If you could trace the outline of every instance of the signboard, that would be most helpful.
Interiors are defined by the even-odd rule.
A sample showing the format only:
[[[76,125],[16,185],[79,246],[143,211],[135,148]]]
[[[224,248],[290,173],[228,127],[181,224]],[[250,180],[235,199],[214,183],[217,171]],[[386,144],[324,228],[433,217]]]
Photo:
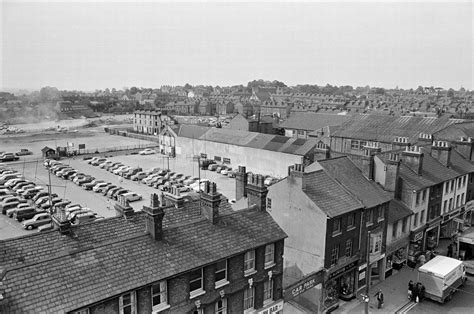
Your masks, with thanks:
[[[423,236],[423,232],[421,232],[423,231],[416,233],[413,238],[413,241],[416,242],[422,240]]]
[[[85,149],[85,144],[79,144],[78,148],[81,149]]]
[[[354,261],[349,264],[342,267],[329,274],[328,279],[328,280],[333,278],[339,275],[356,266],[357,265],[357,261]]]
[[[201,158],[207,159],[207,154],[203,153],[200,154]]]
[[[359,281],[363,280],[363,278],[364,280],[366,276],[366,272],[364,269],[364,271],[359,273]]]
[[[473,211],[474,209],[474,200],[472,200],[466,203],[466,211]]]
[[[284,289],[283,296],[284,294],[284,300],[286,301],[290,300],[303,293],[323,282],[324,271],[320,271],[315,273],[314,273],[307,276],[301,280]]]
[[[463,224],[464,222],[464,220],[459,218],[453,218],[453,221],[459,223]]]
[[[258,314],[269,314],[276,313],[283,310],[283,301],[280,301],[279,303],[273,304],[269,307],[265,309],[258,312]]]
[[[223,163],[228,164],[232,163],[231,162],[230,158],[223,158]]]

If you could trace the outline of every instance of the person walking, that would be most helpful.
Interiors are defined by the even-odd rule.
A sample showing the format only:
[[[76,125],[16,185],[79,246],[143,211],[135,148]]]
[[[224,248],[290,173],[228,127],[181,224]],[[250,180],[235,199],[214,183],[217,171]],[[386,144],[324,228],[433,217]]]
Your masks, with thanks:
[[[411,279],[408,284],[408,299],[411,301],[413,301],[414,283]]]
[[[421,267],[422,266],[426,263],[426,258],[424,254],[421,254],[418,259],[418,261]]]
[[[453,257],[453,247],[452,243],[450,243],[447,249],[447,257]]]
[[[381,289],[379,289],[379,291],[374,295],[377,299],[378,309],[381,309],[383,307],[384,303],[384,297],[383,293]]]
[[[417,304],[419,300],[419,294],[418,285],[413,284],[412,301],[416,302]]]

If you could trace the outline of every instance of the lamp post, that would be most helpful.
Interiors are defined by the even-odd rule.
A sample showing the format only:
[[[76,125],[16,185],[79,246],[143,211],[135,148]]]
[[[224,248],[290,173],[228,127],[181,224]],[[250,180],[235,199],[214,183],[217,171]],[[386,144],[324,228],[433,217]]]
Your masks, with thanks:
[[[366,257],[366,261],[367,265],[366,270],[366,282],[367,280],[366,287],[366,295],[364,299],[365,305],[365,314],[369,314],[369,303],[370,299],[369,295],[370,285],[370,271],[369,273],[370,265],[370,239],[371,233],[369,230],[367,233],[367,240]]]

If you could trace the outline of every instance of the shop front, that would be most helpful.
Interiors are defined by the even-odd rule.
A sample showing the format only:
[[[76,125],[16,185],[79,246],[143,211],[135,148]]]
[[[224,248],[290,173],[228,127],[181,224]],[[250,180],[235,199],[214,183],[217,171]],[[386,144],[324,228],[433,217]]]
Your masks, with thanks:
[[[348,301],[356,297],[356,280],[357,268],[358,260],[354,260],[339,267],[335,267],[329,270],[327,277],[324,284],[324,293],[323,297],[324,303],[324,308],[327,310],[335,307],[340,299],[343,300]]]
[[[439,237],[443,239],[450,239],[455,235],[457,234],[459,229],[463,227],[463,221],[460,225],[459,220],[463,220],[463,215],[464,215],[465,209],[464,205],[461,209],[457,209],[456,211],[448,213],[442,216],[442,219],[440,227],[440,233]]]
[[[385,266],[385,278],[391,276],[394,270],[399,270],[406,264],[408,251],[409,242],[409,238],[405,237],[391,244],[387,248],[387,256]]]
[[[411,231],[409,239],[408,247],[407,258],[406,262],[408,267],[414,268],[416,265],[418,258],[422,253],[423,255],[423,241],[424,237],[425,227],[423,227],[417,230]]]

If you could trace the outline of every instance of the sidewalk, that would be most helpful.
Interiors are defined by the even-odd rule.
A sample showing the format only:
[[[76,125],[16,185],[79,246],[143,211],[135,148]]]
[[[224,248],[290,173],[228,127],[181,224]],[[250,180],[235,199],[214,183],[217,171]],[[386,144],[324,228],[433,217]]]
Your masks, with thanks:
[[[370,287],[370,292],[369,313],[394,313],[406,306],[409,301],[407,297],[408,291],[408,283],[411,279],[416,283],[418,280],[418,272],[415,268],[413,272],[410,267],[405,266],[399,271],[394,271],[392,275],[384,281]],[[365,292],[365,290],[357,295],[357,298],[349,302],[340,301],[339,308],[332,313],[364,313],[365,305],[361,300],[360,294]],[[384,295],[384,307],[381,309],[377,309],[377,301],[374,296],[379,289],[381,289]]]

